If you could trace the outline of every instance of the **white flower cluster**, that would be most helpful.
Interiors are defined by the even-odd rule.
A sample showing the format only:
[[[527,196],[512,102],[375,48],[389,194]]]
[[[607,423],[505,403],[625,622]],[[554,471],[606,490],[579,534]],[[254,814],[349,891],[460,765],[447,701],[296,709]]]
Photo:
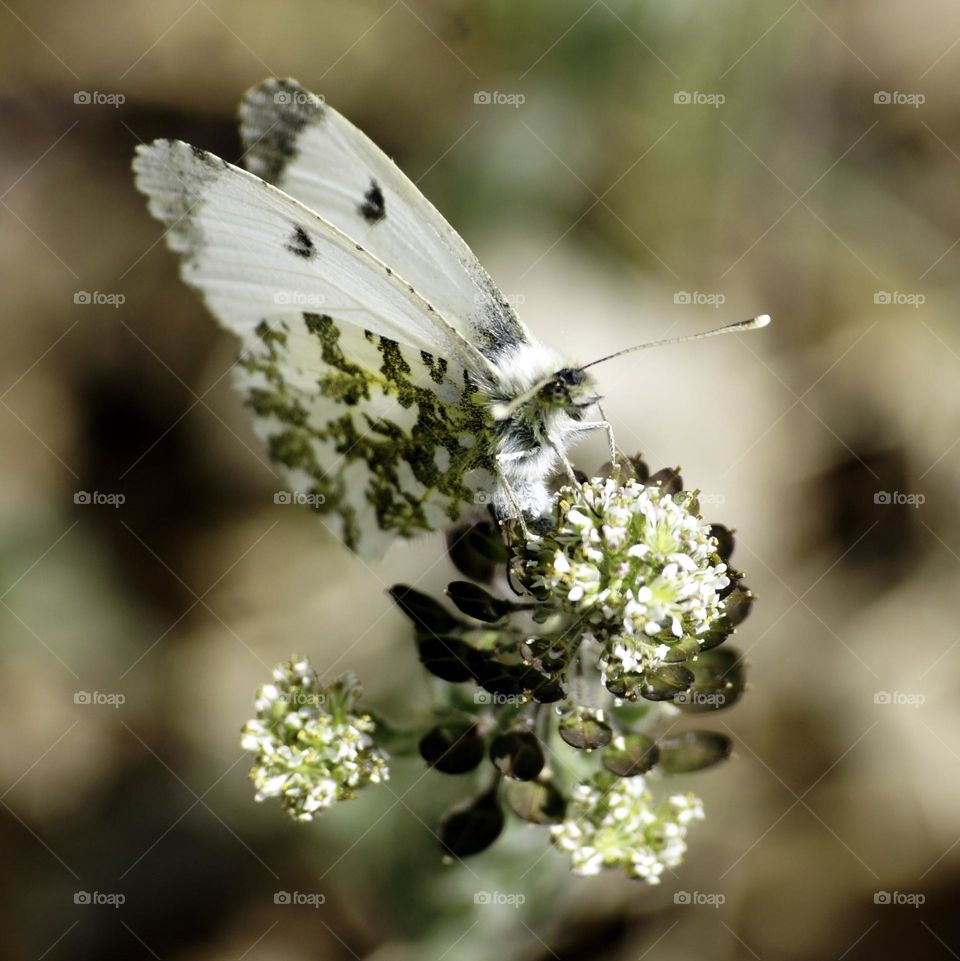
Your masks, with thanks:
[[[703,803],[692,794],[671,796],[658,807],[653,807],[653,800],[641,776],[619,779],[597,774],[591,781],[577,785],[572,794],[564,821],[551,829],[553,844],[571,856],[571,870],[582,875],[595,875],[603,868],[622,867],[629,876],[653,885],[660,883],[663,870],[680,865],[687,850],[686,837],[690,821],[704,819]]]
[[[557,498],[556,529],[533,546],[538,556],[528,564],[532,589],[550,592],[568,611],[584,615],[598,641],[605,645],[605,660],[625,672],[638,672],[658,665],[675,641],[705,632],[723,611],[719,592],[730,583],[708,524],[691,510],[696,495],[687,491],[673,495],[656,486],[645,486],[632,480],[622,485],[613,479],[595,478],[578,489],[564,488]]]
[[[362,691],[355,675],[348,673],[328,687],[323,686],[307,659],[295,658],[273,669],[273,682],[262,687],[255,702],[257,717],[247,722],[242,731],[241,747],[258,755],[250,774],[256,788],[256,801],[277,796],[295,821],[308,821],[338,800],[352,799],[357,789],[368,783],[379,783],[388,779],[387,754],[373,746],[372,733],[376,726],[370,716],[353,712]]]

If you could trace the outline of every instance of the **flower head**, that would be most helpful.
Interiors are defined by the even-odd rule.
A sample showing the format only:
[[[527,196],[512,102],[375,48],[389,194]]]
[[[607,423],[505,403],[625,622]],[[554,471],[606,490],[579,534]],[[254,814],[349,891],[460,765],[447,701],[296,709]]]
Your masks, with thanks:
[[[357,789],[367,784],[388,780],[387,754],[373,746],[374,723],[370,716],[353,711],[362,691],[355,675],[347,673],[330,686],[324,687],[306,658],[294,658],[276,667],[273,672],[273,682],[262,687],[255,702],[257,716],[244,725],[240,746],[258,755],[250,774],[257,790],[256,801],[278,796],[294,820],[308,821],[335,801],[353,799]]]
[[[730,583],[726,565],[720,560],[710,526],[696,512],[696,495],[691,492],[669,493],[659,486],[646,486],[633,479],[621,484],[613,478],[595,478],[578,488],[562,488],[555,502],[554,530],[529,543],[524,574],[533,592],[553,599],[565,610],[583,616],[594,637],[604,645],[604,661],[620,672],[640,672],[660,664],[668,652],[680,642],[695,643],[697,636],[707,631],[723,613],[721,593]]]
[[[680,864],[687,850],[686,838],[689,822],[704,819],[702,802],[692,794],[670,796],[656,808],[641,776],[618,779],[601,773],[574,788],[564,821],[552,828],[552,840],[557,847],[570,854],[572,872],[584,875],[598,874],[602,868],[620,867],[631,877],[653,884],[659,884],[664,870]]]

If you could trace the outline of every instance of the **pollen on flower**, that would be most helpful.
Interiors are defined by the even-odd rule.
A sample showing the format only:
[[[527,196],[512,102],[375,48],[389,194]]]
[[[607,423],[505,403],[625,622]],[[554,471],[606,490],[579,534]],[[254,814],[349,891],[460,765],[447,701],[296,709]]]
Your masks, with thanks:
[[[570,855],[572,872],[583,875],[593,875],[605,868],[622,868],[629,876],[653,885],[659,884],[664,870],[680,865],[687,850],[686,840],[689,823],[704,818],[702,802],[692,794],[671,796],[656,807],[642,777],[618,779],[601,774],[577,786],[574,790],[563,822],[552,828],[552,840],[557,847]]]
[[[257,716],[244,725],[240,746],[258,755],[249,775],[256,786],[256,801],[276,796],[294,820],[309,821],[336,801],[354,799],[357,790],[369,783],[378,783],[389,779],[386,753],[375,747],[371,736],[376,727],[371,717],[354,711],[362,690],[355,675],[348,672],[331,685],[324,687],[306,658],[294,658],[274,668],[272,682],[261,687],[255,702]]]
[[[578,488],[562,488],[555,502],[555,529],[528,545],[528,559],[522,572],[533,592],[551,597],[563,608],[584,618],[595,638],[604,645],[603,662],[614,671],[640,672],[659,665],[674,645],[700,636],[723,614],[722,590],[730,584],[726,566],[721,560],[709,525],[696,513],[694,492],[672,494],[656,486],[646,486],[633,480],[621,484],[612,478],[595,478]]]

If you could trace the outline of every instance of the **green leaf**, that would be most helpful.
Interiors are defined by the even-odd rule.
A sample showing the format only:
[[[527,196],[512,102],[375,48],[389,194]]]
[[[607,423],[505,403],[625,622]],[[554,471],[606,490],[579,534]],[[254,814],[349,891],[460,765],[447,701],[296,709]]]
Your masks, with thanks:
[[[569,646],[565,645],[562,640],[563,635],[537,635],[528,638],[522,642],[519,649],[521,655],[532,667],[541,672],[550,675],[557,674],[565,668],[569,660],[571,653]]]
[[[617,738],[603,750],[602,763],[605,768],[620,777],[630,777],[642,774],[654,767],[659,757],[659,750],[653,739],[643,734],[630,734],[622,736],[622,746],[620,746],[621,739]]]
[[[458,683],[474,678],[474,664],[478,652],[464,641],[451,637],[429,636],[421,639],[418,646],[420,659],[426,669],[436,676],[451,683]]]
[[[535,670],[518,659],[509,660],[483,652],[477,652],[474,676],[478,684],[490,693],[506,697],[523,698],[529,697],[541,703],[551,703],[561,700],[566,694],[559,683]]]
[[[735,544],[735,539],[732,531],[724,525],[718,524],[712,524],[710,528],[710,535],[718,542],[717,553],[723,562],[727,562],[732,554]]]
[[[724,613],[722,619],[725,627],[734,628],[744,621],[750,612],[754,602],[754,596],[748,588],[739,587],[728,595],[724,600]]]
[[[504,822],[503,812],[496,799],[495,793],[488,792],[464,806],[459,806],[449,811],[440,824],[439,831],[440,842],[446,853],[453,857],[463,858],[483,851],[495,841],[503,830]]]
[[[446,590],[447,595],[453,603],[462,613],[475,619],[490,623],[498,621],[505,617],[514,609],[514,605],[507,601],[495,597],[478,585],[465,581],[456,581],[449,584]]]
[[[551,781],[510,781],[505,784],[505,795],[508,805],[521,818],[533,824],[556,824],[563,820],[566,807],[566,800]]]
[[[691,731],[679,736],[662,740],[659,744],[660,754],[659,769],[668,774],[679,774],[702,770],[719,763],[729,757],[732,749],[732,741],[725,735],[711,731]]]
[[[685,666],[675,665],[663,665],[654,672],[647,672],[646,681],[642,689],[642,695],[645,699],[654,701],[671,700],[681,693],[687,690],[693,682],[695,676]]]
[[[649,476],[646,482],[646,486],[660,486],[665,493],[674,494],[680,493],[683,489],[683,484],[679,468],[674,469],[666,468],[660,470]]]
[[[475,724],[465,720],[450,720],[437,725],[424,735],[419,744],[420,754],[429,765],[441,772],[454,775],[466,773],[476,768],[484,756],[484,742]]]
[[[452,562],[463,575],[471,580],[487,583],[493,580],[499,568],[506,564],[508,554],[499,530],[490,520],[477,523],[460,525],[447,532],[447,550]]]
[[[591,751],[605,746],[610,742],[613,732],[609,725],[604,721],[597,719],[594,712],[585,709],[569,712],[560,719],[558,727],[560,737],[568,744],[576,749]]]
[[[677,697],[673,703],[689,713],[700,713],[723,709],[732,706],[743,694],[746,682],[746,668],[739,651],[734,648],[722,648],[701,653],[689,666],[694,675],[694,682],[690,689]]]
[[[531,781],[539,775],[545,763],[544,755],[539,741],[535,735],[528,731],[510,731],[497,736],[490,745],[490,758],[503,775],[509,778],[522,781]]]
[[[389,592],[404,614],[412,620],[419,632],[429,635],[450,633],[464,626],[462,622],[447,611],[441,604],[430,597],[410,587],[401,584],[392,586]]]
[[[700,652],[701,646],[698,637],[694,636],[687,636],[680,639],[674,639],[667,642],[669,649],[662,659],[665,664],[683,663],[689,660]]]

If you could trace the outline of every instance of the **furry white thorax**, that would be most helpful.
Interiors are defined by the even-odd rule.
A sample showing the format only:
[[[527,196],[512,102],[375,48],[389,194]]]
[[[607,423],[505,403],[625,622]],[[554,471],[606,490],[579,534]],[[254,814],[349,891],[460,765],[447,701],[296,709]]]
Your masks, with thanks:
[[[499,378],[491,408],[494,419],[501,425],[497,436],[498,463],[502,481],[494,496],[494,506],[499,516],[515,516],[518,506],[525,514],[540,516],[550,508],[551,499],[547,481],[559,466],[574,436],[583,430],[583,423],[561,404],[545,408],[534,401],[535,394],[561,371],[572,367],[558,351],[540,343],[523,343],[497,356]]]

